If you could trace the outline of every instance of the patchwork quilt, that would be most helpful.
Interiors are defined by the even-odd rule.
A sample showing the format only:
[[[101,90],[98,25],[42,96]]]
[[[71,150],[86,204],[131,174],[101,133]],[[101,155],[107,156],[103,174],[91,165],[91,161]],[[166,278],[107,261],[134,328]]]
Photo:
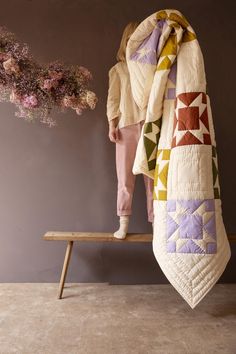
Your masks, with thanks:
[[[198,304],[215,284],[223,272],[231,255],[228,241],[222,217],[216,146],[210,99],[206,91],[206,80],[203,56],[195,32],[183,15],[177,10],[168,9],[159,11],[151,15],[140,24],[128,41],[126,55],[131,80],[132,94],[139,108],[148,110],[137,150],[133,170],[134,174],[144,173],[154,179],[154,222],[153,251],[159,265],[170,282],[193,309]]]

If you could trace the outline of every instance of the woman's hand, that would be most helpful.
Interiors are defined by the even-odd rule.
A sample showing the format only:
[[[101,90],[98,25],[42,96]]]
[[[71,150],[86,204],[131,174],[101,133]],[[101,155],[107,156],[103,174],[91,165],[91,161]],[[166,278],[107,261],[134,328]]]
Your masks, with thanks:
[[[111,142],[116,143],[119,139],[119,129],[117,127],[118,122],[118,118],[116,118],[112,119],[109,123],[109,138]]]

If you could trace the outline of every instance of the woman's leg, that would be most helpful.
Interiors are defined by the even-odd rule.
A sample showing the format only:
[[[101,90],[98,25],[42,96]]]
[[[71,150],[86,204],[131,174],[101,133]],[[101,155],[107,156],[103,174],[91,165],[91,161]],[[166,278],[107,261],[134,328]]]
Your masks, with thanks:
[[[132,170],[133,165],[138,141],[139,133],[139,128],[136,124],[119,129],[119,140],[116,144],[116,166],[118,183],[117,196],[117,215],[120,216],[120,226],[118,230],[114,233],[114,237],[121,239],[125,238],[128,231],[129,221],[129,216],[132,212],[132,202],[135,183],[135,175],[133,175]]]
[[[131,215],[132,211],[132,202],[135,183],[135,175],[133,175],[132,170],[136,152],[139,135],[139,126],[136,124],[119,129],[119,139],[116,145],[116,167],[118,183],[117,196],[117,215],[122,216],[126,215],[127,216]]]

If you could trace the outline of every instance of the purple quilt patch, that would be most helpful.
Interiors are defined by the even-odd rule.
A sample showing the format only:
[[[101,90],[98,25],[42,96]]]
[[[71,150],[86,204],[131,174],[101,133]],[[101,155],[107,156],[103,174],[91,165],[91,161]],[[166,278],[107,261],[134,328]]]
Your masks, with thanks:
[[[216,224],[215,217],[215,204],[214,199],[208,199],[206,200],[168,200],[167,203],[167,252],[172,253],[213,254],[217,252]]]
[[[172,82],[175,86],[176,82],[177,68],[177,61],[175,61],[171,67],[168,77],[171,82],[172,80]]]
[[[184,214],[180,216],[180,220],[179,229],[180,238],[189,238],[202,239],[203,235],[202,236],[203,230],[203,225],[202,218],[199,214],[194,215],[190,214]]]
[[[167,92],[165,99],[175,99],[176,95],[176,89],[174,88],[169,88],[168,87]]]
[[[157,65],[157,51],[159,43],[159,41],[165,21],[161,20],[162,21],[158,21],[156,26],[149,36],[147,37],[137,49],[130,57],[130,61],[131,60],[146,64]]]

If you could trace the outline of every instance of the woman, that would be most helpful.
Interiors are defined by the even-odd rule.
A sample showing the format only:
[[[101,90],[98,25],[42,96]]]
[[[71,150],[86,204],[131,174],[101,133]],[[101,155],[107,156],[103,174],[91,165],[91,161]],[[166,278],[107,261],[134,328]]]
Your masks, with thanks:
[[[125,27],[117,55],[117,64],[112,67],[109,72],[109,86],[107,102],[107,115],[109,123],[109,137],[110,141],[116,144],[116,167],[118,183],[117,198],[117,214],[120,218],[120,228],[114,233],[114,237],[121,239],[125,238],[128,231],[129,219],[132,212],[131,208],[135,182],[135,176],[132,172],[138,141],[140,137],[142,126],[145,120],[146,110],[140,110],[134,101],[132,96],[129,73],[126,61],[126,47],[128,40],[139,24],[136,22],[131,22]],[[153,223],[153,180],[145,175],[144,180],[146,191],[147,203],[148,221]]]

